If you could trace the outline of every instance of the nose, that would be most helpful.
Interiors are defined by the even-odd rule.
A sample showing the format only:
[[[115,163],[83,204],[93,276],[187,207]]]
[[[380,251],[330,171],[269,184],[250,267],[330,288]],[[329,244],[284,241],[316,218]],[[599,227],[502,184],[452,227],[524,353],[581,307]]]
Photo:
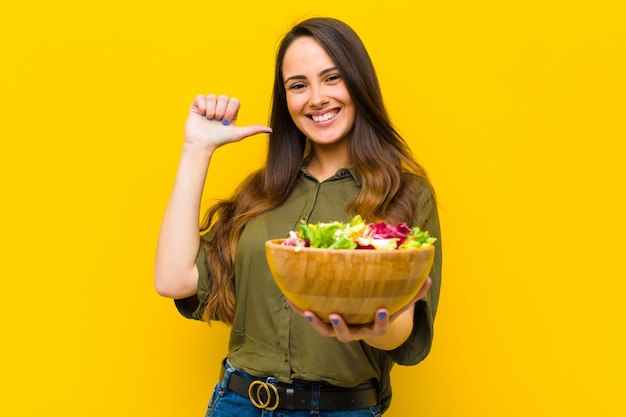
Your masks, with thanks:
[[[325,92],[323,88],[319,86],[314,86],[310,89],[311,93],[310,100],[309,100],[311,107],[319,108],[323,106],[329,102],[329,99]]]

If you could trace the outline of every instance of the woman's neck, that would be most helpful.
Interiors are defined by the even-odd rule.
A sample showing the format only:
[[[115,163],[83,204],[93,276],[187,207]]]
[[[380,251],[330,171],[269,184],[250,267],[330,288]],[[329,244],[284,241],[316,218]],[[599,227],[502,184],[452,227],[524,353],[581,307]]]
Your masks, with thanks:
[[[307,167],[308,172],[321,182],[331,177],[341,168],[350,167],[351,163],[347,146],[332,146],[324,145],[322,146],[314,144],[312,157]]]

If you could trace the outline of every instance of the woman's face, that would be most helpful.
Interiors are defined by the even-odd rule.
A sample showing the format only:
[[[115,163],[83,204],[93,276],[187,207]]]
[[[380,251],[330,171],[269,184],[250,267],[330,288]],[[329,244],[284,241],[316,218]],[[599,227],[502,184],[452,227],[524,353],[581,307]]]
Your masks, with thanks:
[[[333,61],[320,44],[313,37],[303,36],[295,40],[286,51],[283,62],[282,71],[287,102],[289,112],[295,124],[310,140],[319,145],[334,144],[345,139],[354,125],[355,115],[355,108],[341,74]]]

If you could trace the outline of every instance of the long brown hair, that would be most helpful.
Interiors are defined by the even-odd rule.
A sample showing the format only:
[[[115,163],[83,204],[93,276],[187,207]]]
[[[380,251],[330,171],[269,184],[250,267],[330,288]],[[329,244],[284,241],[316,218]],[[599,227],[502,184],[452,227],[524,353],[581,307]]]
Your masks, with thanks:
[[[248,177],[230,198],[219,202],[208,210],[201,226],[203,234],[202,242],[207,255],[207,266],[213,283],[203,317],[208,322],[215,320],[232,323],[236,306],[234,282],[234,270],[236,249],[240,235],[245,225],[251,218],[278,206],[287,199],[302,167],[310,158],[311,149],[304,134],[296,127],[288,111],[282,69],[285,53],[294,40],[303,36],[312,37],[324,48],[339,69],[356,109],[355,121],[349,140],[351,162],[361,177],[362,187],[358,197],[345,209],[348,214],[359,214],[368,221],[410,222],[417,203],[417,196],[409,186],[407,173],[413,173],[422,178],[429,184],[425,171],[414,159],[408,146],[393,126],[385,109],[379,84],[373,65],[364,45],[354,30],[341,21],[330,18],[311,18],[293,27],[283,39],[277,52],[270,118],[270,122],[273,132],[270,136],[265,166]]]

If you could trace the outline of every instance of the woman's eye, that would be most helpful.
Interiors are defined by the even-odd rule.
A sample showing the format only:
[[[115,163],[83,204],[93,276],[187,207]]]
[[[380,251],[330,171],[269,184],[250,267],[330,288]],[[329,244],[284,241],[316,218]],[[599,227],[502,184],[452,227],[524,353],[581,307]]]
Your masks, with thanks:
[[[303,88],[306,86],[302,83],[297,83],[290,86],[289,89],[294,90],[298,90]]]
[[[336,74],[329,76],[327,79],[328,82],[332,82],[337,81],[341,79],[341,76],[339,74]]]

